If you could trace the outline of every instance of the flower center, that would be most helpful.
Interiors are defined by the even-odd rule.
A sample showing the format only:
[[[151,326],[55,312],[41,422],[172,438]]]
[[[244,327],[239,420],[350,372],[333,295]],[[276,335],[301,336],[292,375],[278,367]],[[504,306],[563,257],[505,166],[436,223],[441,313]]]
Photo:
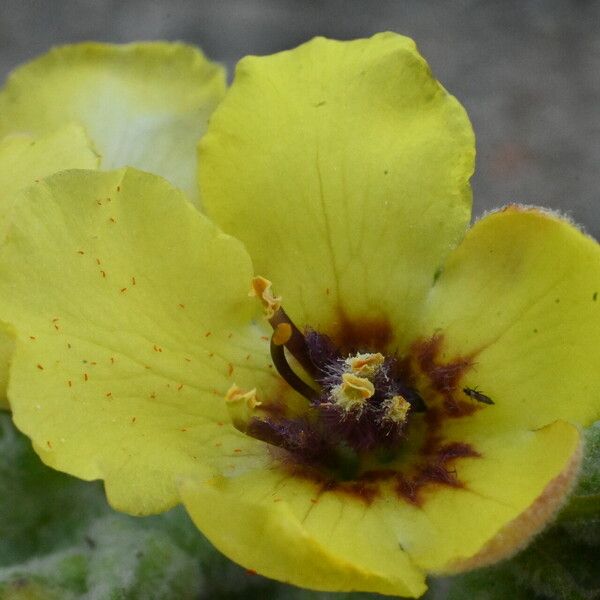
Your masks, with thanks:
[[[340,350],[329,336],[310,329],[302,333],[291,320],[281,305],[281,298],[272,295],[270,281],[257,276],[253,281],[251,293],[261,300],[268,320],[273,329],[270,345],[272,360],[282,378],[306,400],[301,407],[274,407],[257,399],[255,390],[245,391],[234,385],[229,390],[226,400],[234,426],[246,434],[266,442],[284,451],[287,459],[306,466],[315,467],[340,480],[354,479],[368,466],[378,465],[393,461],[401,450],[412,420],[416,414],[425,412],[427,408],[422,396],[403,375],[396,355],[387,356],[373,348],[358,348],[350,353]]]

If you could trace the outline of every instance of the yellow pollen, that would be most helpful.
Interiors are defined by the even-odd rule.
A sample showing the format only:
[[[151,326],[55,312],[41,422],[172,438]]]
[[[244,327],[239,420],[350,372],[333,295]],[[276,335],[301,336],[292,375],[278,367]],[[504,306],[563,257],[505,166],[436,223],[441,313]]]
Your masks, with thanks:
[[[341,406],[347,413],[356,412],[359,416],[367,400],[374,395],[375,391],[374,386],[368,379],[362,378],[350,373],[344,373],[342,376],[342,383],[332,390],[332,395],[336,405]]]
[[[267,319],[270,319],[281,306],[281,302],[282,298],[279,296],[274,296],[271,290],[272,284],[268,279],[258,276],[252,279],[251,289],[248,296],[257,297],[261,300]]]
[[[387,399],[384,405],[386,410],[385,416],[384,418],[398,424],[406,423],[408,413],[412,405],[401,395],[397,395]]]
[[[364,377],[371,377],[377,372],[384,362],[385,358],[381,353],[360,353],[348,358],[344,361],[354,375]]]
[[[278,346],[285,345],[290,339],[292,335],[292,328],[290,324],[286,322],[278,324],[275,329],[272,338],[274,344]]]
[[[261,402],[257,400],[256,389],[246,391],[234,384],[229,389],[225,397],[226,405],[233,425],[239,430],[244,431],[249,421],[256,413],[256,409],[261,406]]]

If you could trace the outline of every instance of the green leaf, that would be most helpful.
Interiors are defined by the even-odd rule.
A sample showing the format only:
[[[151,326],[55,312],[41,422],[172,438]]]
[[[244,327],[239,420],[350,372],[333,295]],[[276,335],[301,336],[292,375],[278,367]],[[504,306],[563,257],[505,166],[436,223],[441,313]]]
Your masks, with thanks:
[[[2,490],[0,497],[0,567],[23,562],[37,554],[41,554],[66,548],[82,537],[82,529],[95,517],[108,511],[99,485],[84,483],[51,470],[43,465],[30,447],[29,441],[13,428],[9,415],[1,414],[0,419],[0,483]]]
[[[493,569],[482,569],[470,574],[455,578],[444,586],[434,586],[432,590],[432,597],[437,599],[454,600],[464,600],[468,599],[485,600],[531,600],[530,592],[521,585],[508,568],[495,568]]]
[[[28,440],[16,432],[7,415],[0,415],[0,479],[3,491],[0,501],[0,599],[35,599],[108,598],[116,600],[135,598],[196,598],[203,586],[198,557],[206,544],[197,533],[183,510],[176,510],[159,517],[140,519],[114,513],[106,503],[100,485],[83,482],[46,468],[31,450]]]
[[[586,430],[584,437],[584,456],[579,483],[558,518],[559,522],[569,524],[573,533],[580,529],[584,539],[590,539],[590,535],[600,543],[600,421]]]

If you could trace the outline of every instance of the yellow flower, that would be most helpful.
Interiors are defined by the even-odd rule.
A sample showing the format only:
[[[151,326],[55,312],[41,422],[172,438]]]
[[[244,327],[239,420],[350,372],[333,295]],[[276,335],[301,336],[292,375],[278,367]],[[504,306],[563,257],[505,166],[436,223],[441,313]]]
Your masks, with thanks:
[[[484,218],[468,231],[474,138],[463,108],[434,79],[410,39],[384,34],[347,43],[316,39],[292,51],[268,57],[244,59],[201,144],[199,169],[205,217],[165,180],[134,170],[64,172],[30,188],[18,198],[0,258],[0,313],[16,332],[8,392],[16,424],[30,436],[45,463],[85,479],[104,478],[108,498],[117,509],[137,514],[156,513],[182,501],[201,530],[225,554],[258,573],[306,587],[417,596],[425,592],[425,573],[452,573],[493,562],[517,550],[555,514],[576,475],[581,450],[578,428],[599,417],[600,255],[598,245],[564,220],[540,210],[513,206]]]

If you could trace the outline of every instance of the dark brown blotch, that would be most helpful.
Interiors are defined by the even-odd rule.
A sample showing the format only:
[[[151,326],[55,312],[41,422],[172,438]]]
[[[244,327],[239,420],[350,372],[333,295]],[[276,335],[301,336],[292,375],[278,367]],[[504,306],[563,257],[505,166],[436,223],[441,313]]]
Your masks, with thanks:
[[[361,351],[385,352],[389,347],[393,339],[393,329],[389,321],[385,318],[354,318],[350,319],[342,309],[338,309],[338,315],[329,334],[336,345],[343,354],[349,354]]]
[[[399,497],[416,506],[421,506],[425,503],[424,492],[436,486],[459,488],[465,487],[458,477],[457,471],[453,466],[453,461],[460,458],[474,458],[482,456],[469,444],[458,441],[441,446],[409,475],[400,472],[396,478],[395,491]]]
[[[440,393],[443,394],[455,391],[458,383],[468,369],[474,365],[473,357],[469,356],[459,356],[448,362],[442,362],[440,359],[441,350],[443,342],[443,336],[440,334],[436,334],[429,339],[424,341],[420,341],[413,345],[412,353],[416,357],[418,366],[423,373],[428,377],[434,389]]]
[[[432,492],[436,487],[445,487],[460,488],[464,487],[454,466],[454,461],[465,458],[478,458],[482,456],[470,444],[462,442],[450,442],[443,444],[433,443],[430,451],[421,450],[419,462],[406,470],[386,469],[367,470],[352,481],[339,481],[326,476],[321,472],[311,467],[299,468],[295,466],[292,470],[292,475],[310,481],[316,485],[316,503],[325,493],[332,493],[356,500],[368,506],[388,491],[390,485],[398,498],[418,507],[422,507],[426,500],[426,492]]]
[[[310,467],[302,468],[294,467],[291,472],[294,477],[303,479],[311,482],[315,484],[317,489],[315,495],[317,496],[310,501],[317,503],[324,494],[331,493],[356,500],[367,506],[371,505],[377,497],[381,495],[381,489],[380,482],[376,479],[367,479],[360,477],[352,481],[340,481],[328,477],[316,469]]]
[[[449,361],[442,361],[440,357],[442,352],[443,335],[438,333],[426,340],[421,340],[414,343],[411,348],[410,355],[413,359],[413,366],[427,378],[433,392],[438,393],[442,398],[442,405],[447,416],[453,418],[458,418],[470,415],[482,408],[475,402],[471,402],[459,397],[460,388],[459,383],[466,373],[475,364],[474,355],[458,356]]]

